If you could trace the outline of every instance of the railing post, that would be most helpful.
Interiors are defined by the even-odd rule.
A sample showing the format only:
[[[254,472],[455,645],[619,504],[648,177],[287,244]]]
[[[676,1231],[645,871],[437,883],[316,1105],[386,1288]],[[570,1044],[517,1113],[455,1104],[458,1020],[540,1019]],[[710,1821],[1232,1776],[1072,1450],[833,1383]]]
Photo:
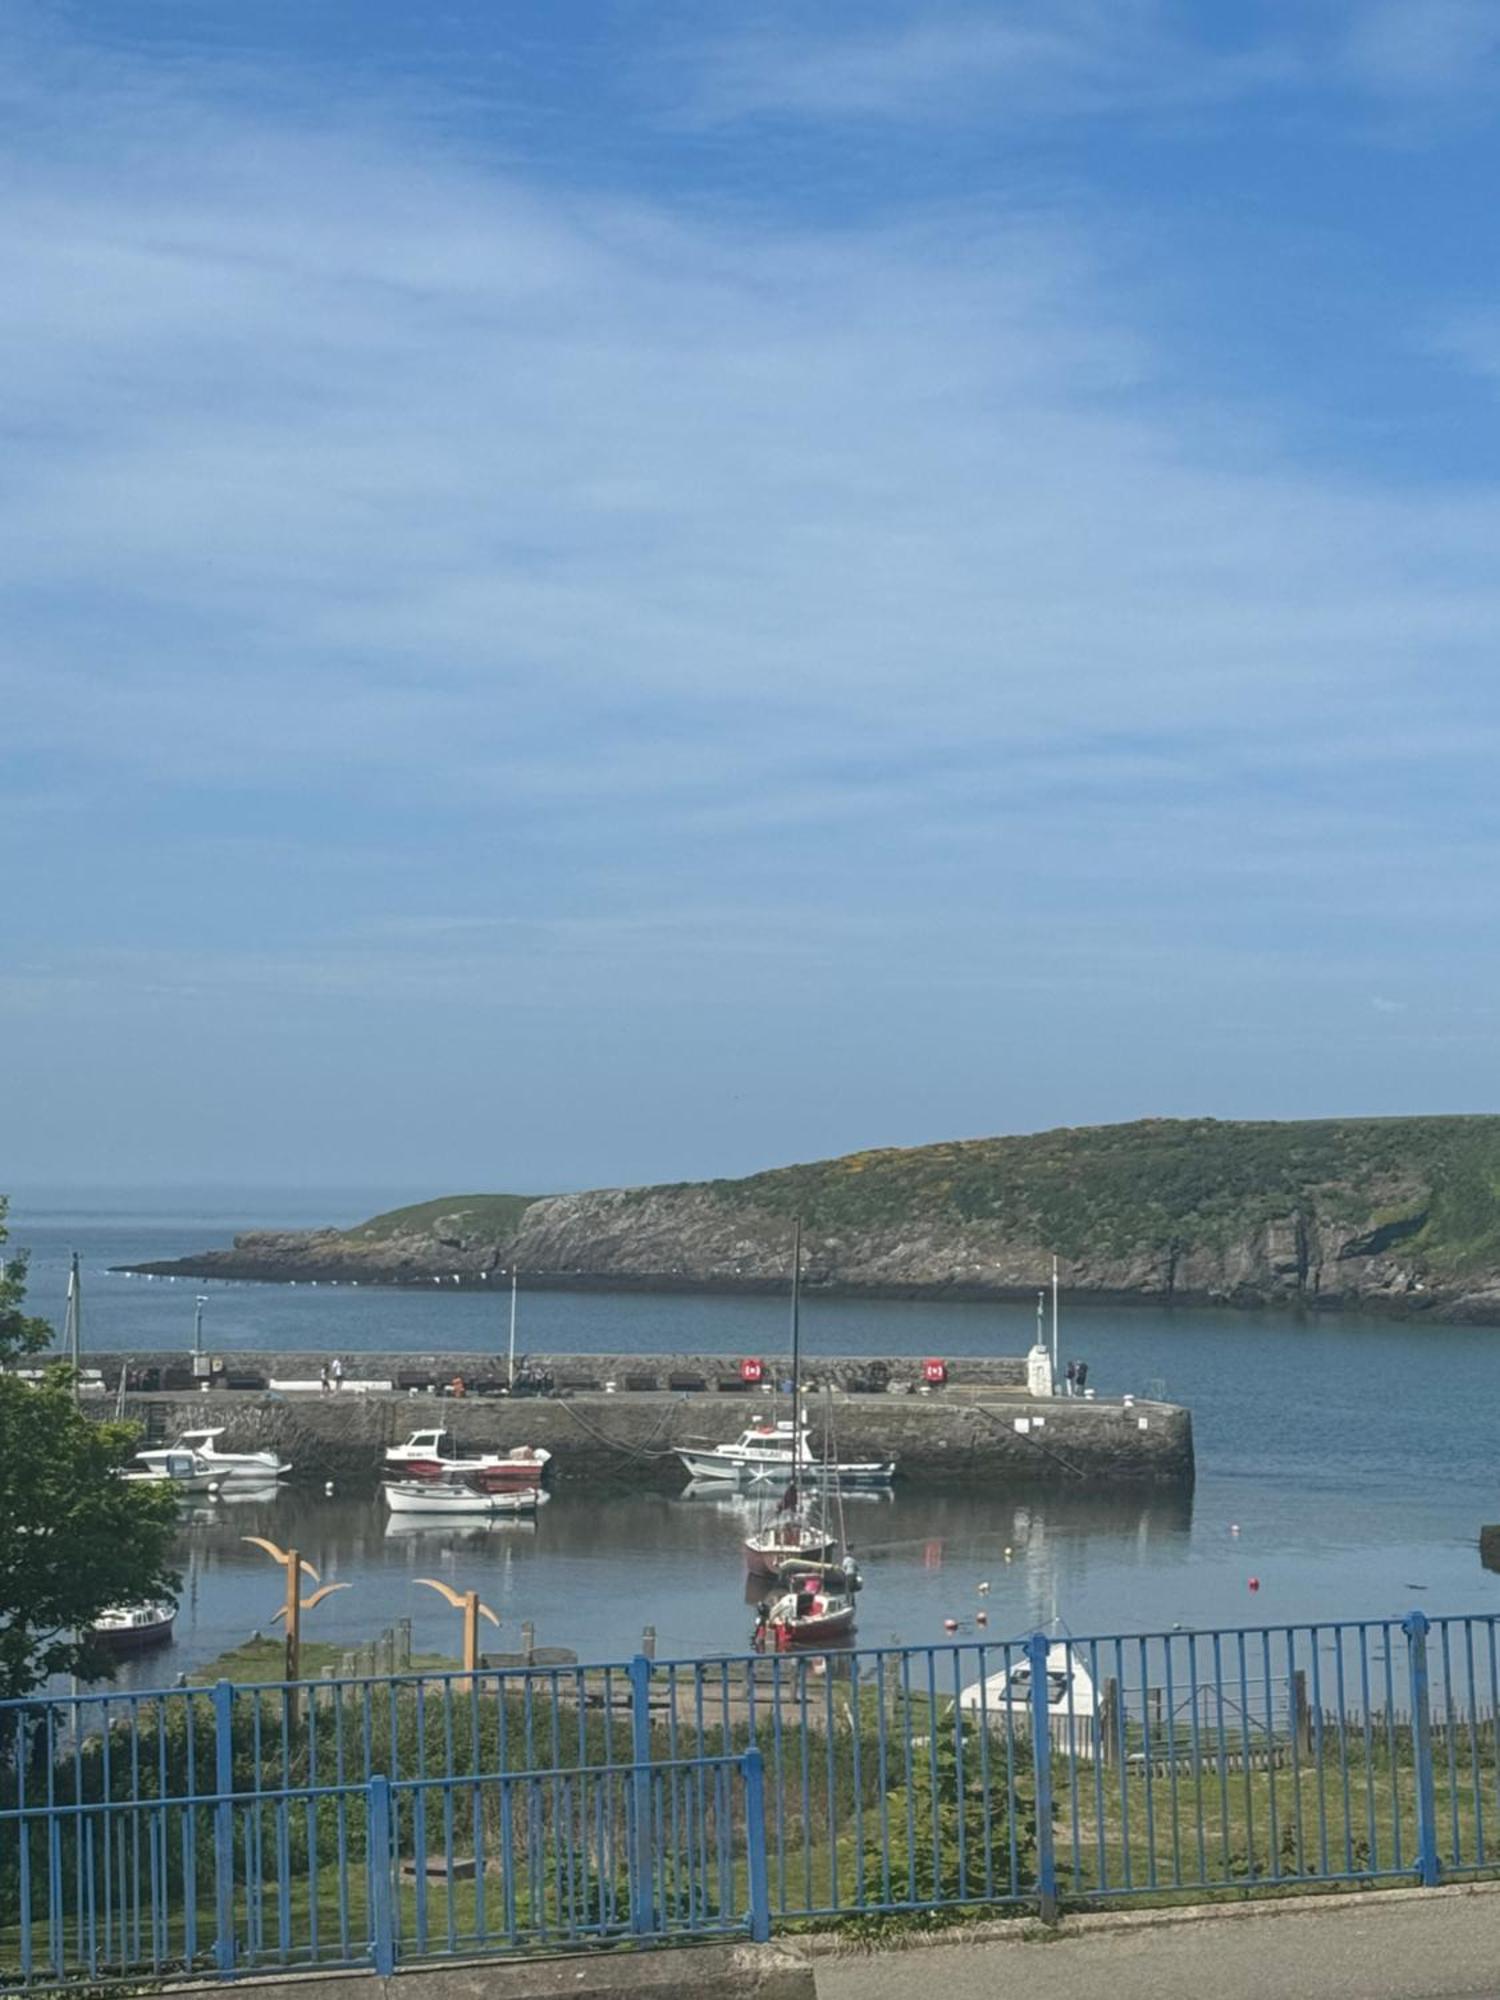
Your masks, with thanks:
[[[1416,1782],[1418,1847],[1417,1864],[1420,1881],[1425,1886],[1437,1886],[1442,1872],[1437,1850],[1437,1831],[1430,1719],[1430,1690],[1427,1651],[1428,1618],[1417,1609],[1403,1620],[1403,1630],[1407,1636]]]
[[[216,1931],[214,1953],[217,1970],[225,1976],[233,1971],[235,1962],[234,1911],[235,1886],[233,1794],[233,1713],[234,1691],[232,1684],[222,1679],[214,1685],[211,1696],[215,1735],[215,1773],[214,1852]]]
[[[1027,1642],[1027,1653],[1030,1664],[1037,1857],[1037,1893],[1041,1920],[1050,1924],[1057,1920],[1057,1886],[1053,1827],[1049,1689],[1047,1662],[1052,1643],[1046,1633],[1035,1632]]]
[[[650,1695],[652,1663],[644,1654],[637,1654],[630,1662],[628,1672],[631,1692],[632,1774],[632,1832],[630,1877],[631,1931],[638,1936],[650,1935],[654,1928],[654,1903],[653,1884],[654,1862],[652,1829]]]
[[[745,1814],[748,1876],[750,1937],[754,1942],[766,1942],[770,1935],[770,1917],[764,1798],[764,1770],[762,1752],[752,1745],[742,1756],[741,1763],[744,1777],[746,1809]]]
[[[393,1855],[390,1783],[385,1775],[373,1774],[367,1788],[367,1848],[368,1888],[374,1970],[382,1979],[393,1976],[395,1969],[395,1942],[392,1899]]]

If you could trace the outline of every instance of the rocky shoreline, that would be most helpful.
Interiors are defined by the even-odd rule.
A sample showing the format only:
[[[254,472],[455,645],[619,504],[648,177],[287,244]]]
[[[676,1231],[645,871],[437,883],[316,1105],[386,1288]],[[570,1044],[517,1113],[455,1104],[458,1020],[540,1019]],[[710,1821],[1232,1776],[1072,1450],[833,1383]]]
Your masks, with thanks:
[[[807,1291],[851,1298],[976,1301],[1027,1300],[1049,1282],[1055,1253],[1068,1304],[1212,1305],[1365,1312],[1500,1325],[1500,1118],[1332,1121],[1279,1125],[1165,1120],[865,1154],[733,1180],[546,1196],[455,1195],[376,1217],[349,1230],[245,1231],[223,1250],[125,1267],[148,1274],[263,1282],[495,1287],[519,1269],[529,1289],[756,1294],[785,1289],[793,1215],[801,1217]]]

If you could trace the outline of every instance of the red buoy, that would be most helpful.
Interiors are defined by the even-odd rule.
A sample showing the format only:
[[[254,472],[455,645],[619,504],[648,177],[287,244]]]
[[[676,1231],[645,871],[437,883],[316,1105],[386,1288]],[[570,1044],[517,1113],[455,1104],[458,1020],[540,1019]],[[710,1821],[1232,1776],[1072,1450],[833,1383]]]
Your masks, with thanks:
[[[956,1632],[958,1628],[958,1622],[955,1618],[949,1617],[943,1621],[945,1631],[951,1634]]]
[[[1248,1581],[1248,1587],[1251,1592],[1258,1592],[1260,1585],[1260,1578],[1252,1576]]]

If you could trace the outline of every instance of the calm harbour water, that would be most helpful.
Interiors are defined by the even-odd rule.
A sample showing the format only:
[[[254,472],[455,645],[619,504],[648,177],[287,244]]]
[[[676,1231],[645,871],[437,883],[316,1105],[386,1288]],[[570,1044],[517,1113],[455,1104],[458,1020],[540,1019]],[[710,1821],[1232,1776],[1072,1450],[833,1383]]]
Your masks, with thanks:
[[[893,1498],[850,1504],[850,1531],[867,1571],[859,1634],[868,1643],[942,1641],[946,1616],[969,1624],[988,1580],[989,1633],[1001,1638],[1059,1617],[1074,1633],[1385,1615],[1419,1604],[1430,1612],[1500,1609],[1500,1580],[1480,1570],[1475,1543],[1480,1522],[1500,1517],[1495,1441],[1500,1410],[1500,1330],[1216,1311],[1090,1308],[1065,1315],[1063,1351],[1087,1358],[1098,1390],[1163,1394],[1192,1407],[1200,1473],[1194,1493],[927,1493],[898,1488]],[[586,1658],[622,1657],[654,1623],[662,1655],[742,1651],[750,1627],[739,1547],[748,1519],[740,1502],[653,1496],[555,1497],[534,1522],[392,1531],[378,1502],[284,1490],[270,1501],[217,1501],[193,1512],[183,1533],[184,1588],[174,1646],[127,1669],[127,1679],[150,1685],[202,1664],[271,1620],[278,1580],[244,1533],[295,1542],[328,1579],[354,1583],[311,1615],[307,1635],[350,1644],[410,1615],[420,1648],[451,1651],[455,1619],[415,1576],[479,1587],[504,1621],[495,1645],[513,1649],[528,1618],[542,1643],[574,1647]],[[504,1346],[506,1302],[468,1292],[150,1282],[108,1273],[119,1262],[175,1256],[227,1242],[236,1227],[352,1221],[391,1200],[353,1190],[344,1196],[79,1197],[12,1208],[10,1247],[32,1250],[31,1307],[61,1325],[69,1250],[83,1258],[86,1347],[128,1351],[190,1344],[195,1296],[206,1295],[205,1330],[214,1348],[451,1349],[497,1352]],[[522,1298],[522,1346],[543,1350],[777,1352],[785,1342],[786,1310],[778,1301],[547,1293]],[[812,1301],[803,1316],[808,1351],[964,1355],[1021,1352],[1035,1324],[1027,1308]],[[524,1441],[524,1408],[495,1412],[495,1443]]]

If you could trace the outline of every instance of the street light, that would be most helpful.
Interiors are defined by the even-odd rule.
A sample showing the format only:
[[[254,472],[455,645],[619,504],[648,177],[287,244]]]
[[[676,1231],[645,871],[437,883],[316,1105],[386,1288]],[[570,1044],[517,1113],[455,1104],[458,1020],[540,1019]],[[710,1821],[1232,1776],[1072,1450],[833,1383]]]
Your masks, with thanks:
[[[193,1350],[195,1357],[201,1357],[203,1353],[202,1330],[203,1310],[208,1302],[206,1295],[197,1295],[195,1302],[194,1343]]]

